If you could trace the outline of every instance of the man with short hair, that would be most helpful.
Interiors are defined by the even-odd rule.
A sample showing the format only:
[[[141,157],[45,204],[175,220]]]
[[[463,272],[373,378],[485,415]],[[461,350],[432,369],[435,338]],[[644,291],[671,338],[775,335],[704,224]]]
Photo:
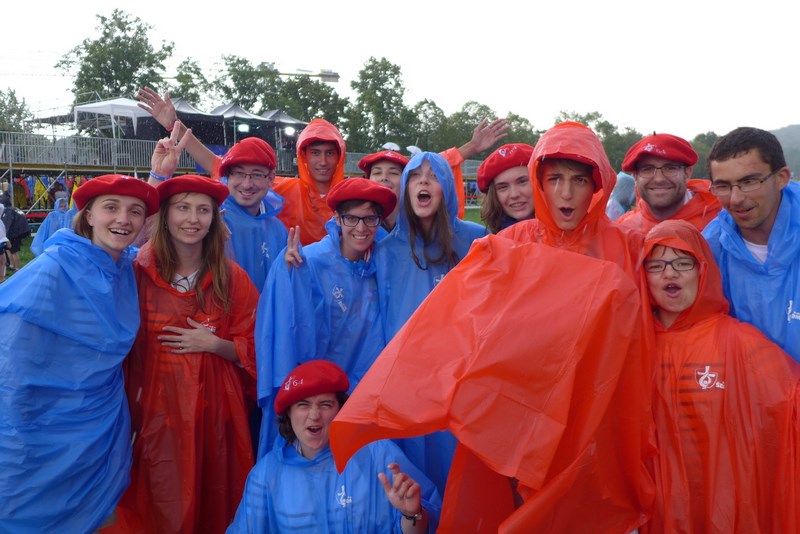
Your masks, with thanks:
[[[636,208],[620,217],[617,221],[620,225],[636,229],[645,234],[658,223],[667,219],[676,219],[685,220],[701,231],[715,217],[721,208],[719,201],[709,191],[709,181],[700,179],[690,179],[694,166],[698,160],[698,155],[687,140],[669,134],[655,134],[643,138],[629,149],[623,161],[622,170],[633,174],[639,198]]]
[[[719,199],[724,209],[703,231],[721,271],[725,296],[730,302],[730,315],[755,326],[782,348],[795,360],[800,361],[800,237],[800,183],[790,182],[791,172],[786,164],[781,144],[771,132],[751,127],[740,127],[718,139],[709,153],[707,166],[712,182],[711,190]]]

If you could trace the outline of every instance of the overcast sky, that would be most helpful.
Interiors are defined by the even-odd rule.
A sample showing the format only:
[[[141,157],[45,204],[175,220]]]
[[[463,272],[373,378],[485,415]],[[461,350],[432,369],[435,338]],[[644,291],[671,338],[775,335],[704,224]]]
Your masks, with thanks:
[[[800,122],[800,89],[797,76],[800,47],[800,3],[770,0],[740,1],[564,1],[538,2],[410,1],[380,3],[372,1],[217,2],[207,9],[191,9],[200,3],[140,1],[134,2],[83,0],[79,2],[53,4],[45,14],[41,2],[7,2],[3,7],[6,30],[0,52],[0,89],[14,88],[38,115],[67,110],[71,80],[52,67],[62,55],[95,32],[98,14],[109,15],[116,6],[153,25],[152,40],[171,40],[177,46],[165,76],[174,76],[174,65],[191,56],[214,75],[224,53],[243,56],[254,62],[274,62],[281,71],[330,69],[342,75],[335,88],[342,96],[351,96],[350,83],[370,56],[383,57],[401,66],[408,105],[429,97],[449,115],[471,99],[489,106],[501,116],[511,111],[529,119],[537,129],[548,128],[561,109],[581,113],[597,111],[614,124],[643,132],[667,132],[689,138],[706,131],[722,134],[742,124],[771,130]]]

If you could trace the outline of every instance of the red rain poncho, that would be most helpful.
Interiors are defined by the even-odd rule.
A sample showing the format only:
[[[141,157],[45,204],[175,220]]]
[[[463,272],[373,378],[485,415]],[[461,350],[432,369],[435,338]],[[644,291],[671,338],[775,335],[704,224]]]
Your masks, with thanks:
[[[233,304],[229,314],[211,303],[211,274],[202,280],[206,312],[198,309],[195,292],[180,293],[163,280],[157,270],[151,247],[147,242],[135,261],[142,325],[133,349],[126,363],[125,376],[131,413],[134,444],[131,483],[119,506],[119,522],[113,528],[123,532],[171,533],[186,532],[223,533],[232,520],[239,504],[247,476],[254,463],[247,411],[254,399],[245,399],[245,389],[253,385],[255,369],[253,332],[258,293],[246,273],[232,261],[228,261],[230,281],[229,296]],[[157,339],[166,325],[188,328],[187,317],[209,326],[218,337],[233,341],[242,367],[217,355],[208,353],[174,354]]]
[[[798,532],[798,453],[796,398],[799,366],[777,346],[753,327],[728,316],[728,303],[723,294],[720,273],[706,242],[698,230],[685,221],[666,221],[656,226],[647,236],[643,259],[657,244],[685,251],[698,258],[699,280],[698,291],[693,306],[682,312],[668,329],[655,319],[656,334],[655,391],[653,406],[659,450],[656,462],[657,502],[654,517],[642,532],[740,532],[745,533]]]
[[[709,191],[710,181],[702,179],[692,179],[687,182],[687,189],[694,194],[691,199],[678,210],[673,216],[669,217],[670,220],[685,220],[694,226],[701,232],[709,222],[715,218],[722,208],[720,201]],[[637,190],[637,203],[635,209],[624,214],[616,221],[621,226],[634,229],[646,234],[660,221],[652,214],[648,205],[643,199],[639,198]]]
[[[599,139],[587,126],[573,122],[564,122],[548,130],[535,146],[529,169],[533,191],[536,219],[519,222],[500,232],[499,235],[520,242],[535,242],[593,257],[609,260],[618,264],[638,282],[637,267],[643,236],[637,231],[620,227],[608,219],[605,209],[616,182],[616,174],[610,164]],[[552,215],[540,181],[537,176],[542,160],[553,158],[571,159],[594,167],[593,178],[598,188],[592,198],[588,212],[576,228],[568,232],[559,229]]]
[[[374,363],[331,425],[331,445],[339,470],[362,445],[381,438],[410,437],[449,428],[459,441],[446,491],[440,532],[496,532],[502,521],[502,532],[561,532],[590,529],[595,532],[629,532],[644,522],[653,496],[652,482],[644,464],[650,427],[647,372],[641,341],[641,297],[632,279],[615,264],[534,243],[518,244],[495,235],[475,241],[469,254],[436,287]],[[524,504],[515,512],[509,477],[517,478]]]
[[[325,197],[320,195],[312,175],[307,166],[304,149],[311,143],[319,141],[333,142],[338,146],[340,157],[330,182],[331,189],[343,179],[346,156],[346,148],[344,140],[336,127],[323,119],[314,119],[302,130],[297,143],[297,159],[299,178],[276,178],[272,189],[284,198],[284,206],[278,217],[289,229],[299,225],[301,229],[300,240],[305,245],[318,241],[327,235],[325,225],[334,213],[328,206]]]

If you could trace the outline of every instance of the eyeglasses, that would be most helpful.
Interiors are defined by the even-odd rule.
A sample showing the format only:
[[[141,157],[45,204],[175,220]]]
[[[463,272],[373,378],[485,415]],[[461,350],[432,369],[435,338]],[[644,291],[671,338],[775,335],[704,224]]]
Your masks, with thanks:
[[[356,227],[362,220],[366,227],[376,227],[380,224],[381,220],[381,216],[377,215],[371,215],[360,217],[353,215],[348,214],[344,214],[339,216],[343,225],[349,227]]]
[[[644,165],[638,168],[636,172],[637,176],[641,178],[648,179],[653,178],[659,169],[665,178],[673,178],[677,176],[681,170],[685,168],[685,165],[670,163],[659,167],[652,165]]]
[[[260,172],[247,173],[240,171],[232,171],[228,173],[228,179],[243,180],[248,177],[255,182],[263,182],[267,180],[270,176],[269,174],[265,174]]]
[[[668,265],[672,267],[674,271],[681,272],[690,271],[695,268],[697,261],[694,257],[679,257],[670,261],[660,260],[645,260],[643,264],[645,271],[649,273],[657,273],[665,271],[665,270]]]
[[[765,181],[777,174],[782,169],[777,169],[762,179],[752,178],[746,178],[739,180],[739,182],[735,184],[723,183],[715,183],[710,186],[710,190],[716,197],[725,197],[731,195],[733,187],[738,187],[742,193],[751,192],[760,189]]]

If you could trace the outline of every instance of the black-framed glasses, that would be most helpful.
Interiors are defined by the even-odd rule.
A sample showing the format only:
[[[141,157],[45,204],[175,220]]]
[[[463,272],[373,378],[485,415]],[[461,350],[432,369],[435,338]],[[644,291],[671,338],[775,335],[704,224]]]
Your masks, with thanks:
[[[716,197],[725,197],[730,195],[734,187],[738,187],[742,193],[751,192],[760,189],[765,181],[777,174],[782,169],[777,169],[761,179],[755,178],[746,178],[739,180],[736,184],[722,183],[715,183],[710,186],[710,190]]]
[[[645,179],[649,179],[655,177],[656,171],[660,171],[665,178],[674,178],[686,167],[684,165],[673,163],[670,163],[660,166],[648,165],[643,165],[637,168],[636,175]]]
[[[645,260],[643,264],[645,271],[649,273],[656,273],[663,272],[669,264],[675,271],[680,272],[691,271],[697,264],[697,260],[692,257],[679,257],[669,261],[663,260]]]
[[[361,217],[349,214],[343,214],[339,216],[343,225],[349,227],[356,227],[362,220],[366,227],[376,227],[380,224],[381,220],[381,216],[377,215],[370,215]]]
[[[270,176],[269,174],[265,174],[260,172],[247,173],[240,171],[232,171],[228,173],[228,179],[243,180],[248,177],[255,182],[263,182],[267,180]]]

